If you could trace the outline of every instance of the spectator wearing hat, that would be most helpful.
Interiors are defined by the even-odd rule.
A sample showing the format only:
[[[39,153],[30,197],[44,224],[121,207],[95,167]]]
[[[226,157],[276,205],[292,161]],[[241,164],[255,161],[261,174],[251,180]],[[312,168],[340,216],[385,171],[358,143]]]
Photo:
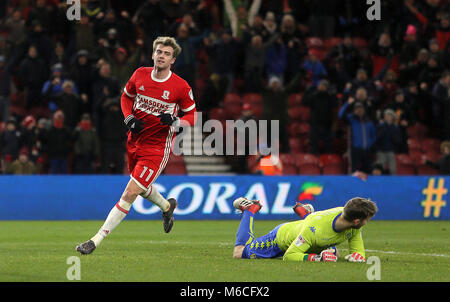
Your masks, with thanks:
[[[6,164],[10,163],[16,159],[18,155],[20,149],[21,143],[21,138],[22,134],[20,130],[18,129],[16,120],[14,117],[10,117],[7,121],[5,126],[5,130],[1,133],[0,140],[0,144],[2,151],[2,158],[5,163]]]
[[[11,163],[6,166],[5,170],[5,174],[22,175],[27,175],[38,174],[39,170],[36,164],[30,160],[29,156],[29,152],[27,148],[23,147],[20,151],[17,159]]]
[[[69,74],[69,78],[73,80],[75,84],[78,89],[81,100],[81,113],[91,112],[92,108],[91,99],[92,92],[92,88],[94,77],[95,70],[93,66],[89,63],[89,52],[83,49],[78,51],[75,57],[75,61],[72,65]]]
[[[34,162],[36,162],[39,156],[39,152],[37,144],[37,135],[36,120],[33,115],[28,115],[22,120],[21,127],[21,131],[22,135],[21,138],[21,142],[22,148],[26,148],[29,153],[28,157]]]
[[[360,64],[361,59],[358,49],[354,46],[352,36],[350,33],[346,33],[341,43],[333,47],[327,55],[328,58],[336,60],[340,64],[341,64],[346,73],[349,77],[354,78]],[[367,71],[366,74],[367,77]]]
[[[410,23],[407,27],[406,32],[403,43],[399,55],[399,69],[406,68],[404,67],[414,63],[415,60],[420,49],[420,45],[417,39],[418,39],[417,34],[417,30],[415,26]]]
[[[87,113],[82,114],[81,120],[75,129],[74,138],[74,148],[75,164],[74,173],[79,174],[92,174],[94,171],[94,163],[98,162],[100,153],[100,144],[96,129],[93,127],[90,115]]]
[[[59,63],[54,65],[53,65],[51,70],[52,74],[50,78],[44,84],[42,88],[42,93],[44,97],[49,103],[49,108],[53,113],[57,108],[54,103],[54,99],[63,93],[63,85],[66,80],[64,73],[63,65]],[[75,93],[79,93],[77,87],[72,83],[72,87]]]
[[[38,51],[36,47],[32,45],[28,49],[28,54],[26,58],[20,63],[18,72],[19,78],[23,87],[25,91],[26,97],[26,109],[43,105],[42,100],[42,89],[45,82],[48,78],[48,68],[45,61],[38,55]]]
[[[4,56],[0,56],[0,122],[8,120],[10,113],[10,84],[11,86],[10,69],[6,64]]]
[[[355,101],[354,98],[349,98],[347,102],[343,104],[338,113],[339,118],[344,120],[349,124],[351,131],[351,143],[350,154],[351,172],[361,171],[367,174],[371,172],[372,168],[372,164],[373,148],[376,141],[376,129],[374,123],[365,115],[365,108],[363,104]],[[353,112],[349,111],[353,108]]]
[[[121,87],[125,85],[133,73],[136,68],[137,70],[140,60],[141,52],[141,48],[143,45],[143,40],[138,40],[138,46],[133,53],[129,54],[127,50],[123,46],[116,49],[112,57],[108,52],[105,52],[105,58],[111,65],[111,72],[112,76],[118,80]]]
[[[399,127],[394,123],[395,117],[395,112],[391,109],[386,109],[383,115],[383,119],[378,122],[377,128],[376,157],[375,164],[380,164],[384,171],[387,166],[390,175],[396,175],[397,171],[396,164],[396,159],[395,154],[401,141],[401,135]]]
[[[310,152],[314,154],[325,153],[332,153],[333,131],[332,129],[337,101],[336,96],[329,91],[329,82],[326,80],[321,80],[316,89],[312,89],[304,95],[302,104],[311,108],[310,113]],[[319,153],[319,143],[323,142],[324,149]]]
[[[60,109],[53,114],[53,123],[49,130],[41,132],[38,138],[42,144],[42,148],[47,151],[49,163],[50,164],[49,171],[50,174],[67,174],[68,170],[68,157],[71,150],[71,143],[73,140],[73,132],[69,128],[64,125],[65,121],[65,115]]]

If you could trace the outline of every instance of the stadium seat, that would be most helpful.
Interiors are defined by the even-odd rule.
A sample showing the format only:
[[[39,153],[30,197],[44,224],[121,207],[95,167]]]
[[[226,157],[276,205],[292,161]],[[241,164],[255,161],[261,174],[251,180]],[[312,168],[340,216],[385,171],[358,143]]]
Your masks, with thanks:
[[[420,152],[410,152],[409,155],[410,159],[411,157],[412,164],[418,166],[416,165],[425,164],[426,160],[426,155],[424,153]]]
[[[212,119],[221,121],[226,120],[227,113],[226,113],[225,109],[224,109],[220,107],[218,107],[211,109],[209,112],[209,119]]]
[[[300,93],[293,93],[288,96],[288,103],[289,107],[297,105],[300,105],[302,101],[302,96],[304,96]]]
[[[168,163],[169,164],[183,164],[185,163],[184,160],[183,156],[179,156],[172,153],[169,158]]]
[[[415,169],[413,165],[411,164],[398,163],[397,166],[397,175],[401,175],[399,176],[406,175],[415,175]]]
[[[164,171],[164,174],[169,175],[186,175],[187,173],[187,171],[184,163],[174,163],[170,164],[168,163]]]
[[[310,129],[310,127],[309,123],[305,122],[301,122],[298,126],[299,134],[300,136],[309,137]]]
[[[296,166],[292,164],[284,164],[283,162],[282,175],[296,175],[298,174],[298,170]]]
[[[325,49],[328,51],[329,51],[334,47],[341,44],[343,40],[339,37],[332,37],[325,39],[324,44]]]
[[[422,149],[424,153],[439,153],[440,151],[440,146],[441,142],[437,139],[431,138],[426,138],[421,141],[422,146]]]
[[[310,117],[310,108],[306,106],[299,106],[299,114],[300,120],[304,122],[308,122]]]
[[[288,128],[288,136],[291,137],[299,137],[300,133],[300,122],[294,122],[296,121],[289,123]]]
[[[326,57],[327,53],[326,50],[318,48],[312,48],[308,51],[313,54],[317,57],[318,60],[323,61]]]
[[[306,163],[299,166],[298,165],[299,174],[304,175],[321,175],[321,170],[318,164],[312,163]]]
[[[304,151],[303,148],[303,144],[301,139],[299,138],[293,137],[295,138],[289,138],[289,144],[290,150],[293,154],[296,153],[301,153]]]
[[[255,93],[248,93],[243,95],[242,101],[245,103],[253,104],[262,105],[262,98],[261,94]]]
[[[417,175],[438,175],[439,173],[439,171],[438,170],[434,168],[429,165],[425,164],[421,164],[416,167],[417,171]]]
[[[359,37],[355,37],[351,40],[353,40],[353,45],[360,50],[363,49],[368,48],[368,42],[363,38]]]
[[[289,120],[292,121],[301,121],[301,115],[300,117],[301,110],[300,106],[289,106],[288,111]]]
[[[412,137],[420,139],[425,138],[428,133],[428,128],[424,125],[420,123],[415,123],[407,128],[407,135],[410,139]]]
[[[284,167],[285,164],[295,164],[295,158],[292,154],[286,153],[281,153],[279,156],[281,161]]]
[[[242,108],[241,104],[234,103],[230,103],[225,105],[225,110],[227,115],[227,119],[237,120],[241,115],[242,113]]]
[[[346,174],[344,167],[342,163],[328,163],[322,167],[322,174],[325,175],[341,175]]]
[[[241,105],[242,104],[242,100],[240,96],[238,94],[234,93],[227,93],[224,98],[224,104],[228,106],[228,105],[233,104],[237,104]]]
[[[295,157],[295,162],[297,166],[299,166],[305,164],[311,164],[320,165],[320,161],[318,157],[317,156],[313,154],[303,153],[299,153],[294,155]]]
[[[412,160],[408,154],[396,154],[396,160],[397,164],[404,164],[411,165],[413,164]]]
[[[409,152],[420,152],[422,151],[422,147],[421,143],[419,139],[415,137],[411,137],[410,139],[409,137],[407,141]]]
[[[439,161],[441,159],[442,155],[440,153],[432,152],[428,152],[426,153],[425,154],[425,159],[435,163]]]
[[[343,161],[341,157],[339,155],[335,154],[321,154],[319,157],[320,164],[322,167],[326,165],[333,164],[338,164],[342,165]]]
[[[4,131],[6,124],[6,122],[2,122],[4,121],[0,122],[0,133]]]
[[[306,44],[309,49],[322,49],[324,46],[324,44],[323,40],[319,37],[309,37],[307,38],[306,39]]]

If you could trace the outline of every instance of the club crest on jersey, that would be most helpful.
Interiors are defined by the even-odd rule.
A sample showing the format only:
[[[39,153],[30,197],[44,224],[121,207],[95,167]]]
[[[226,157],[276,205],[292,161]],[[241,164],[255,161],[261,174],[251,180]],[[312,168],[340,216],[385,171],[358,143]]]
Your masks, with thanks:
[[[170,92],[166,90],[164,90],[163,93],[162,98],[168,100],[169,98],[169,96]]]
[[[301,235],[300,234],[295,243],[296,246],[301,246],[304,242],[305,244],[305,241]]]

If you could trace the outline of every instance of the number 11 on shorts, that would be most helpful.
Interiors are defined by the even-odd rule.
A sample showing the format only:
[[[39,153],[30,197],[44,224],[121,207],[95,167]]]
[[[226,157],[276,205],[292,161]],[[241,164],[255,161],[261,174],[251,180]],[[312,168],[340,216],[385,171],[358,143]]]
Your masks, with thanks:
[[[150,169],[146,166],[142,167],[144,168],[139,177],[140,177],[142,180],[145,175],[148,169],[148,175],[145,179],[145,183],[146,181],[147,183],[153,174],[155,172],[151,169]]]

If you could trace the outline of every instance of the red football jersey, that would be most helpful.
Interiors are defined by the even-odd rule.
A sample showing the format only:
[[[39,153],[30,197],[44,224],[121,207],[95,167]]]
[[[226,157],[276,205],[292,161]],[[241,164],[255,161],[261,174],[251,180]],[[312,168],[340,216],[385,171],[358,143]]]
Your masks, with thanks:
[[[153,67],[142,67],[137,69],[127,83],[124,89],[124,93],[133,100],[132,115],[145,122],[144,129],[138,134],[129,133],[129,138],[139,150],[140,155],[165,154],[168,147],[170,151],[171,143],[174,137],[174,127],[162,125],[157,116],[162,113],[169,113],[174,116],[178,116],[179,111],[188,112],[195,108],[195,102],[191,88],[186,81],[171,71],[167,78],[162,80],[156,79],[153,75]]]

